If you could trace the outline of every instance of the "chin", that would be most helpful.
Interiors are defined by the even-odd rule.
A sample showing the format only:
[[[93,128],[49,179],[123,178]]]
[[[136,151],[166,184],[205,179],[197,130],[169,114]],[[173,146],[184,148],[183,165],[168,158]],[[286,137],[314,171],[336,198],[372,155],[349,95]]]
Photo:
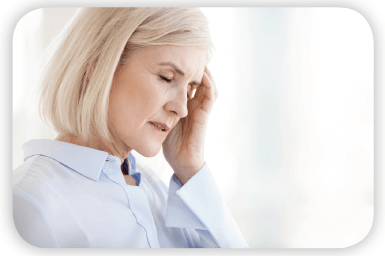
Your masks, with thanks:
[[[151,146],[143,147],[136,149],[134,149],[136,152],[145,157],[153,157],[157,155],[160,151],[161,150],[161,146],[153,145]]]

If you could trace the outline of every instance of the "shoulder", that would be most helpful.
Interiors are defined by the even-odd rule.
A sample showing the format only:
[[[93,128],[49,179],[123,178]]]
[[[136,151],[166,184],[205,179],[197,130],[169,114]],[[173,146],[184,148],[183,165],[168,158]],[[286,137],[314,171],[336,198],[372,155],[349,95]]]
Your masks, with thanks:
[[[53,176],[49,174],[55,173],[53,171],[63,168],[60,163],[48,157],[43,156],[39,155],[35,155],[26,159],[23,164],[14,170],[13,175],[13,186],[15,187],[20,185],[21,186],[26,183],[33,183],[39,180],[43,180]]]
[[[68,170],[58,162],[48,157],[40,155],[36,155],[27,158],[25,162],[14,171],[13,202],[13,218],[16,229],[22,238],[30,244],[40,247],[58,247],[59,245],[56,235],[55,228],[61,223],[71,221],[71,216],[69,215],[63,195],[68,194],[68,190],[62,188],[69,183],[63,177]],[[60,217],[60,221],[56,220]]]
[[[29,198],[45,204],[63,194],[67,193],[70,188],[75,186],[79,179],[85,179],[80,175],[71,170],[70,168],[49,157],[40,155],[35,155],[26,159],[24,163],[14,170],[13,179],[13,196],[15,201],[18,194],[22,193],[28,195]]]
[[[26,159],[24,163],[14,170],[13,179],[13,197],[16,201],[22,194],[24,199],[28,196],[29,200],[36,200],[40,201],[43,196],[51,194],[54,187],[50,185],[54,179],[55,174],[55,170],[62,168],[59,166],[55,166],[57,165],[56,161],[44,156],[39,155],[35,155],[30,157]]]
[[[56,191],[55,185],[50,181],[53,177],[54,171],[58,167],[56,161],[40,155],[35,155],[26,159],[24,163],[14,170],[13,179],[13,216],[15,227],[23,239],[30,243],[39,247],[51,247],[58,244],[55,240],[54,234],[49,221],[50,217],[50,206],[55,199]],[[41,241],[50,241],[54,241],[50,244],[41,243]],[[43,237],[48,239],[43,239]]]
[[[17,185],[24,177],[30,169],[39,156],[40,155],[36,155],[26,159],[24,162],[13,171],[13,186]]]

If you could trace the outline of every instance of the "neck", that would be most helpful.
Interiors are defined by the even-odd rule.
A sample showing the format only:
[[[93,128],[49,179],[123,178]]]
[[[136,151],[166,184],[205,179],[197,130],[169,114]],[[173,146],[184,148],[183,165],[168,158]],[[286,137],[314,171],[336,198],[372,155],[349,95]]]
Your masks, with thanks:
[[[121,164],[123,164],[124,160],[132,150],[130,147],[126,146],[123,145],[123,143],[119,143],[115,140],[111,141],[106,141],[100,138],[95,138],[91,139],[88,141],[86,141],[80,137],[68,134],[66,135],[59,135],[59,136],[55,138],[55,140],[69,143],[82,146],[88,147],[99,150],[107,152],[110,156],[111,155],[118,157],[121,161]]]

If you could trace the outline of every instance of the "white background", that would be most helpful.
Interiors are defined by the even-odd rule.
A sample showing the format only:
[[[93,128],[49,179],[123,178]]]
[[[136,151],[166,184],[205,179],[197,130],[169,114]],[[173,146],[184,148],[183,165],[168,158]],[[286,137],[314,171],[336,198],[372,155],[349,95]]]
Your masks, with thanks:
[[[375,78],[375,95],[376,105],[375,122],[376,126],[375,135],[375,168],[376,172],[375,205],[375,222],[372,230],[368,237],[361,243],[351,248],[337,251],[310,251],[306,250],[296,251],[260,251],[252,253],[267,254],[294,254],[298,255],[304,253],[320,254],[324,253],[333,254],[333,253],[355,255],[379,255],[385,251],[381,244],[384,234],[384,227],[382,219],[378,216],[382,216],[383,200],[380,196],[382,191],[380,184],[378,181],[382,176],[381,171],[383,165],[380,153],[383,153],[383,136],[378,132],[383,125],[383,110],[379,111],[383,105],[380,101],[383,91],[380,87],[383,81],[382,74],[377,72]],[[12,33],[12,28],[21,16],[29,11],[38,7],[43,7],[47,6],[46,2],[39,4],[36,0],[34,3],[29,2],[31,8],[13,6],[3,7],[2,21],[1,26],[3,36],[3,40],[1,41],[2,51],[7,58],[3,60],[4,84],[8,84],[9,88],[4,88],[2,116],[2,120],[10,121],[10,110],[11,106],[9,89],[11,85],[10,54],[10,46],[11,41],[9,37]],[[377,1],[365,1],[365,3],[358,1],[350,1],[345,3],[338,1],[323,1],[321,6],[343,6],[350,7],[359,11],[367,18],[373,30],[374,36],[376,55],[376,71],[381,70],[379,65],[383,64],[383,50],[378,47],[383,44],[384,24],[381,13],[385,11]],[[13,253],[20,253],[25,254],[28,252],[37,251],[25,244],[21,244],[17,237],[12,230],[12,225],[8,222],[11,220],[9,215],[11,203],[9,196],[9,184],[11,184],[9,172],[7,172],[3,180],[4,196],[4,213],[4,226],[2,235],[4,244],[2,248],[10,248]],[[2,156],[4,157],[4,170],[11,170],[11,148],[4,147]],[[2,134],[3,144],[10,146],[9,140],[11,128],[9,122],[7,126],[3,126],[4,130]],[[285,2],[279,2],[281,6],[293,5],[294,2],[287,1]],[[222,5],[230,6],[234,6],[234,3],[221,2]],[[24,1],[18,1],[15,3],[21,3],[25,6],[27,6]],[[269,6],[273,5],[274,1],[269,1]],[[244,2],[245,7],[251,3]],[[203,6],[196,2],[196,6]],[[61,6],[57,2],[55,6]],[[295,6],[302,6],[300,3]],[[308,6],[311,1],[307,1]],[[214,1],[212,5],[216,5]]]
[[[367,235],[372,225],[373,212],[373,38],[369,25],[359,13],[346,8],[201,8],[208,19],[216,51],[209,66],[221,94],[210,117],[205,146],[205,156],[220,189],[250,248],[343,248],[356,244]],[[24,16],[16,26],[13,44],[13,170],[23,162],[22,144],[32,139],[52,139],[57,136],[41,123],[37,110],[37,79],[40,75],[39,64],[43,49],[74,15],[76,8],[46,8],[33,11]],[[156,157],[150,158],[143,157],[133,151],[138,163],[142,163],[151,168],[167,185],[173,172],[160,151]]]

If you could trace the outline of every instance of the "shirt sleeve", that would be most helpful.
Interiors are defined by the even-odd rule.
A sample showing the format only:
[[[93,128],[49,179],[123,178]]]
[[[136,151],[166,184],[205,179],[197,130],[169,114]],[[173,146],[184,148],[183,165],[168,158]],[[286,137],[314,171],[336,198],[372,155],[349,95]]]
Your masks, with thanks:
[[[60,247],[57,240],[52,227],[49,222],[47,217],[44,211],[39,202],[20,189],[16,186],[13,191],[13,217],[15,226],[19,234],[25,241],[34,246],[42,248],[54,248]]]
[[[217,186],[207,164],[205,164],[187,183],[182,186],[175,174],[171,177],[168,195],[168,203],[165,224],[168,227],[182,228],[187,230],[186,238],[191,241],[191,247],[209,247],[232,248],[248,248],[246,243],[233,217],[224,202]],[[193,237],[199,237],[198,239]]]

